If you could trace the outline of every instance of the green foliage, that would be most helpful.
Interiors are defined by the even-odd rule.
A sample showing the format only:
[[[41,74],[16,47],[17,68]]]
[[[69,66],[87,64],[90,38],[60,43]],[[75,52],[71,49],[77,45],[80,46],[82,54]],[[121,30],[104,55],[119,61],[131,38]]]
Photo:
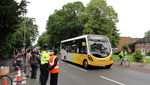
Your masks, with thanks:
[[[1,38],[0,36],[0,41],[5,40],[3,39],[7,39],[5,38],[10,35],[10,34],[15,32],[17,28],[17,26],[21,21],[19,17],[21,14],[26,12],[26,11],[25,7],[27,2],[23,0],[20,4],[13,0],[1,0],[0,3],[0,34]]]
[[[142,62],[143,58],[143,55],[142,55],[140,50],[139,49],[135,50],[135,52],[133,54],[133,58],[135,62]]]
[[[83,26],[81,24],[78,20],[78,12],[83,11],[84,7],[83,3],[81,2],[75,2],[73,3],[69,3],[63,6],[62,9],[59,10],[55,10],[55,13],[52,15],[50,15],[47,23],[46,30],[47,28],[48,40],[47,38],[48,42],[48,45],[53,48],[59,48],[60,41],[66,39],[82,35]]]
[[[150,49],[147,54],[149,57],[150,55]]]
[[[14,43],[15,48],[21,48],[24,46],[22,45],[24,42],[24,32],[25,34],[25,39],[26,47],[28,47],[32,45],[32,42],[33,44],[36,39],[36,37],[37,37],[39,32],[38,31],[38,27],[35,23],[34,25],[35,19],[34,18],[30,18],[26,17],[25,19],[25,17],[21,17],[22,21],[23,20],[19,25],[19,29],[17,29],[13,36],[14,36],[15,40],[14,38],[15,45]],[[25,25],[26,23],[26,27],[25,29]]]
[[[34,23],[35,19],[34,21],[34,18],[26,18],[26,29],[24,28],[25,20],[25,18],[23,17],[20,19],[24,19],[18,26],[20,28],[16,29],[16,32],[12,34],[11,34],[8,36],[7,37],[2,43],[1,41],[2,45],[0,51],[1,52],[3,53],[0,55],[1,56],[5,59],[9,57],[13,52],[14,49],[17,48],[15,49],[19,49],[23,48],[24,38],[24,31],[26,35],[26,47],[27,47],[31,46],[34,41],[35,41],[36,37],[37,35],[38,37],[38,26],[35,24]]]
[[[128,48],[130,49],[132,53],[135,52],[135,43],[133,42],[128,44]]]
[[[144,33],[146,34],[143,36],[147,37],[145,36],[150,36],[150,30]]]
[[[91,1],[87,6],[84,11],[82,11],[78,13],[79,17],[79,19],[84,26],[83,33],[84,34],[95,34],[104,35],[108,36],[108,37],[110,40],[112,44],[112,47],[116,47],[118,43],[119,38],[119,34],[117,29],[115,25],[117,24],[114,24],[118,22],[117,14],[114,9],[110,6],[107,6],[107,4],[105,0],[91,0]]]
[[[84,7],[83,3],[78,1],[79,2],[69,3],[67,4],[62,7],[63,8],[59,10],[55,10],[55,12],[51,15],[50,15],[46,25],[47,32],[46,35],[44,35],[40,36],[39,42],[38,42],[41,46],[43,42],[44,41],[44,43],[48,42],[48,44],[50,47],[51,48],[59,48],[60,42],[63,40],[78,36],[80,36],[86,34],[92,34],[105,35],[109,38],[112,45],[112,47],[116,47],[119,41],[119,34],[117,29],[116,26],[115,26],[118,21],[117,17],[117,13],[115,11],[111,6],[107,6],[106,2],[103,0],[91,0],[91,2],[86,6],[88,7]],[[45,39],[45,40],[41,40],[41,39]]]
[[[128,50],[128,45],[124,44],[122,47],[122,49],[126,50],[127,52]]]
[[[38,42],[38,46],[42,47],[46,44],[48,44],[48,38],[49,40],[47,33],[48,32],[43,32],[45,33],[41,33],[43,34],[39,36]]]
[[[19,16],[22,14],[27,12],[26,8],[25,7],[27,6],[27,2],[24,0],[23,0],[19,3],[18,3],[14,0],[0,0],[0,58],[6,59],[7,58],[12,54],[14,47],[13,45],[15,44],[14,39],[15,41],[15,37],[14,34],[19,27],[18,27],[20,23],[21,22],[22,22],[21,18]]]

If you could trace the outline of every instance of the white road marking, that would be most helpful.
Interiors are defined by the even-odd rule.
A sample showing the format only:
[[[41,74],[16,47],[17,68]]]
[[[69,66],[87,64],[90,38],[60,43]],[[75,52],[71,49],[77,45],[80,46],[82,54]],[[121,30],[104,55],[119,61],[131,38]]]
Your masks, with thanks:
[[[83,69],[70,64],[67,64],[70,66],[78,69],[82,71],[86,72],[88,71]]]
[[[126,85],[124,84],[119,82],[108,78],[103,76],[100,76],[101,78],[111,81],[120,85]]]
[[[16,79],[18,78],[14,78],[13,83],[13,85],[16,85],[17,84]]]

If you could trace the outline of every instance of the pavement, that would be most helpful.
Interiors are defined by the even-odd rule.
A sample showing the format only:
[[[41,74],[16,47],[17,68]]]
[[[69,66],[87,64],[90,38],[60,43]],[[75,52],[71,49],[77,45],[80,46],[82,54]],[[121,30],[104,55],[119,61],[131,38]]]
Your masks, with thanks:
[[[10,66],[11,64],[12,58],[11,58],[4,60],[0,60],[0,66]]]
[[[76,84],[77,85],[92,85],[90,84],[84,84],[86,82],[80,82],[79,82],[80,81],[76,75],[79,74],[81,75],[81,78],[86,80],[86,79],[90,80],[91,78],[89,76],[91,76],[95,75],[93,79],[94,79],[95,82],[95,79],[99,79],[100,78],[95,78],[95,77],[98,73],[99,71],[101,75],[110,78],[110,76],[114,75],[115,77],[116,78],[120,79],[120,75],[112,74],[112,72],[116,72],[117,74],[121,72],[122,74],[122,71],[125,77],[126,74],[124,73],[130,72],[127,74],[133,74],[135,76],[139,76],[140,75],[142,74],[142,76],[145,75],[145,76],[149,76],[150,72],[150,64],[143,65],[145,64],[141,63],[129,62],[132,64],[128,67],[124,65],[121,66],[117,64],[117,63],[114,59],[114,63],[112,67],[113,69],[114,70],[105,70],[107,71],[105,75],[105,71],[101,70],[95,71],[97,70],[93,71],[91,70],[87,71],[84,69],[76,67],[73,65],[68,64],[70,65],[66,64],[68,63],[61,64],[62,66],[63,67],[64,67],[60,73],[60,82],[65,84],[60,84],[63,85],[70,85],[67,83],[62,81],[68,81],[65,79],[71,79],[72,77],[72,81],[69,83],[71,84],[76,81],[78,81],[78,83],[80,84]],[[23,77],[24,81],[19,84],[15,82],[12,84],[15,85],[30,85],[30,83],[34,83],[36,82],[37,84],[32,84],[34,85],[38,85],[38,78],[34,81],[29,78],[26,79],[25,75],[23,75]],[[10,68],[12,68],[12,64],[11,63],[12,59],[11,58],[9,59],[0,61],[0,67],[1,65],[6,66],[10,66]],[[17,74],[17,70],[16,72],[14,72],[10,70],[10,71],[9,75],[11,76],[15,76],[13,77],[13,81],[17,80],[15,79],[17,78],[14,78]],[[87,76],[87,72],[89,72],[88,76],[89,77],[86,77],[85,79],[85,75]],[[104,85],[114,85],[112,84],[101,84]],[[138,84],[132,84],[133,85],[140,85]],[[71,71],[69,71],[65,69],[69,69]],[[73,72],[69,74],[68,73],[68,72]],[[68,74],[63,74],[63,73],[67,73]],[[74,75],[75,76],[70,76],[70,75]],[[130,78],[128,79],[130,80],[132,77]],[[127,85],[131,85],[131,84],[127,84]],[[145,84],[143,85],[147,85],[149,84]],[[76,70],[74,69],[79,68]],[[117,68],[113,68],[115,67],[117,67]],[[83,74],[80,74],[81,72]],[[109,74],[109,76],[106,75]],[[100,81],[103,82],[103,80]],[[122,81],[127,81],[125,80],[124,80]],[[108,72],[111,71],[110,73]],[[139,74],[139,75],[135,75],[138,74]],[[104,71],[104,75],[103,73]],[[118,75],[119,77],[117,77]],[[114,78],[113,76],[112,78]],[[118,79],[114,79],[116,80]],[[129,83],[131,83],[130,81]],[[80,83],[82,83],[84,83],[82,84]],[[97,85],[96,83],[95,85]],[[123,83],[122,85],[124,85]],[[120,69],[121,68],[123,69]],[[93,75],[90,75],[91,74]],[[66,76],[63,76],[64,75]],[[126,80],[126,77],[125,78]],[[134,77],[135,78],[137,77]],[[26,82],[27,81],[29,82]]]
[[[124,65],[121,65],[121,66],[117,64],[117,61],[115,59],[114,62],[113,66],[120,67],[118,68],[123,68],[127,69],[141,72],[148,73],[150,74],[150,63],[145,63],[147,64],[142,63],[132,62],[130,62],[130,66],[128,67]]]

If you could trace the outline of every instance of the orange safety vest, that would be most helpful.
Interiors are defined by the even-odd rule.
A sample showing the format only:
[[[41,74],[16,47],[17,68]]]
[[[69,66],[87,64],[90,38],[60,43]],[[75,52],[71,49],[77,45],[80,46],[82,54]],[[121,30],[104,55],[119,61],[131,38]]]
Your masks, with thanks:
[[[57,62],[56,67],[55,65],[54,69],[53,69],[48,72],[53,73],[58,73],[59,69],[59,62]],[[49,62],[50,67],[54,65],[55,58],[58,57],[54,55],[50,57]]]

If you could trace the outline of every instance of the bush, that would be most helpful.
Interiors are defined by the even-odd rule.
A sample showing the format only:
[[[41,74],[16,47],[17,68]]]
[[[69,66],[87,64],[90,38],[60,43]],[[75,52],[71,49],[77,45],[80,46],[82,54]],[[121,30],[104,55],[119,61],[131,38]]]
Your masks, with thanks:
[[[150,49],[147,54],[149,57],[150,55]]]
[[[133,54],[133,58],[135,62],[142,62],[143,58],[143,55],[142,55],[140,50],[136,50]]]

